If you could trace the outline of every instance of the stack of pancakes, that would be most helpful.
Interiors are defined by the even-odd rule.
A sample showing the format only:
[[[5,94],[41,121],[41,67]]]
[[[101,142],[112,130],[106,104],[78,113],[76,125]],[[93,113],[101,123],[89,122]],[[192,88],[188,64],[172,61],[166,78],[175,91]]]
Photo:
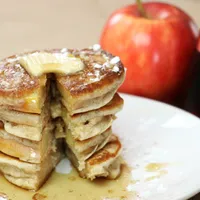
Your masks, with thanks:
[[[23,188],[35,190],[39,188],[62,157],[62,153],[66,152],[68,157],[79,172],[81,176],[90,179],[101,177],[116,178],[120,173],[120,161],[119,157],[121,150],[121,144],[116,136],[112,134],[111,126],[116,114],[123,106],[123,101],[116,92],[118,88],[124,79],[124,69],[118,57],[115,57],[100,49],[98,46],[94,45],[91,49],[76,50],[58,49],[32,52],[7,58],[1,61],[0,70],[0,152],[0,170],[8,181]],[[57,56],[79,58],[84,64],[84,69],[72,74],[43,74],[37,77],[32,74],[21,64],[20,59],[26,56],[45,52]],[[62,147],[65,142],[65,149]]]
[[[66,146],[66,153],[68,157],[76,168],[81,176],[92,180],[97,177],[101,176],[106,177],[113,179],[119,175],[120,171],[120,166],[119,155],[121,151],[121,145],[116,136],[112,134],[111,126],[117,112],[121,109],[123,105],[123,101],[118,94],[115,94],[111,101],[105,105],[100,108],[93,110],[89,110],[82,113],[77,113],[72,115],[66,108],[65,106],[61,105],[62,109],[62,113],[61,115],[64,122],[64,128],[58,128],[58,138],[65,136]],[[112,169],[113,164],[114,162],[115,170]],[[62,135],[60,130],[65,130]],[[56,110],[54,106],[51,111]],[[55,113],[51,115],[58,117]]]
[[[50,113],[48,108],[50,105],[50,97],[47,95],[49,90],[49,84],[46,76],[35,78],[30,77],[22,67],[18,65],[16,59],[8,58],[3,66],[2,64],[0,70],[1,75],[0,92],[0,118],[1,122],[0,133],[0,170],[7,179],[14,184],[29,189],[37,189],[42,184],[61,158],[61,145],[60,141],[55,139],[54,134],[54,124],[51,123]]]

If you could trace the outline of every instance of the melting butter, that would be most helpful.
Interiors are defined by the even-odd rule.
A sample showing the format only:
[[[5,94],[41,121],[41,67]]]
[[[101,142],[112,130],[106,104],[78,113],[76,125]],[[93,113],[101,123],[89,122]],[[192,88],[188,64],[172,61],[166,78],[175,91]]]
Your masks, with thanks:
[[[75,73],[84,69],[84,63],[78,58],[60,54],[60,55],[61,56],[50,53],[42,52],[37,52],[32,54],[26,55],[24,56],[19,59],[19,63],[23,66],[30,75],[35,76],[41,76],[42,74],[51,73],[71,74]]]

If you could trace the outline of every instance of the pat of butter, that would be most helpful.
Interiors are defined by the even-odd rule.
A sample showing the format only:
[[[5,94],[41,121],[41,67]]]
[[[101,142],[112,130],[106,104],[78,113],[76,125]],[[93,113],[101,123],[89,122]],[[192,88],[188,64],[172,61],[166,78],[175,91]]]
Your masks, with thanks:
[[[68,56],[63,56],[62,54],[58,56],[50,53],[42,52],[38,52],[32,54],[21,57],[19,61],[21,65],[25,68],[27,72],[33,76],[41,76],[42,74],[51,73],[71,74],[75,73],[84,69],[84,64],[79,58]]]

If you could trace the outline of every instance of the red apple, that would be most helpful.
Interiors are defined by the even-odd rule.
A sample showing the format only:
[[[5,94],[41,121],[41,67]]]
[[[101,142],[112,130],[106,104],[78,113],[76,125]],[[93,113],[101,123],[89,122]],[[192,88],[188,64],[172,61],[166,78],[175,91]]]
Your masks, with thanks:
[[[143,14],[137,5],[130,5],[120,9],[113,13],[108,20],[103,30],[100,41],[102,48],[120,57],[122,62],[127,69],[126,79],[123,85],[121,86],[120,91],[164,101],[170,101],[178,95],[185,85],[192,66],[191,62],[196,48],[198,32],[197,26],[191,18],[184,12],[175,6],[164,3],[149,2],[143,4],[147,17]]]

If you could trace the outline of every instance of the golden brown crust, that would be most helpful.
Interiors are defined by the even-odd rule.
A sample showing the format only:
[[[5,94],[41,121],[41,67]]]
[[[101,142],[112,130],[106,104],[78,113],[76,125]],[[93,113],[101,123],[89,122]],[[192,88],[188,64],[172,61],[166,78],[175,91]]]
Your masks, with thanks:
[[[118,93],[116,93],[113,98],[109,103],[102,107],[97,110],[99,112],[103,112],[108,110],[112,110],[114,108],[118,107],[123,106],[124,100],[120,97]],[[73,115],[70,117],[73,119],[75,119],[82,116],[84,114],[82,113],[78,113]],[[84,113],[87,113],[92,112],[90,111],[86,112]]]
[[[115,158],[118,154],[122,147],[121,143],[120,142],[116,136],[115,135],[116,139],[115,137],[116,140],[109,143],[102,149],[96,153],[87,161],[89,165],[96,165],[100,164],[99,165],[104,162],[110,159],[111,158]],[[109,150],[112,149],[112,152]]]
[[[75,140],[77,144],[78,144],[81,145],[79,144],[84,145],[88,143],[96,137],[98,136],[94,136],[94,137],[86,139],[81,141],[79,140]],[[104,130],[106,131],[102,133],[103,135],[103,133],[106,134],[110,135],[111,133],[111,127],[110,127],[106,130]]]
[[[35,89],[39,87],[39,81],[40,79],[35,77],[31,77],[19,63],[18,61],[20,56],[19,55],[15,55],[4,59],[0,62],[0,95],[9,97],[8,96],[17,98],[22,96],[26,93],[30,93]]]
[[[111,85],[117,80],[121,79],[121,83],[122,82],[124,77],[125,71],[124,73],[124,68],[120,60],[116,63],[114,64],[110,64],[110,61],[114,58],[116,58],[114,56],[100,49],[99,51],[95,51],[91,49],[84,49],[80,51],[76,50],[69,50],[67,51],[74,55],[81,58],[85,65],[85,69],[76,74],[64,76],[57,76],[57,80],[59,84],[66,88],[64,89],[69,92],[72,97],[80,96],[83,94],[92,93],[97,89],[99,90],[105,88],[109,85]]]
[[[65,56],[74,56],[80,58],[84,62],[85,68],[81,71],[75,74],[67,75],[57,75],[57,81],[72,97],[80,96],[84,94],[89,94],[96,90],[100,90],[107,87],[108,85],[112,85],[117,80],[121,80],[119,84],[123,81],[124,77],[124,67],[119,59],[115,59],[116,62],[113,63],[113,58],[117,58],[101,49],[95,50],[91,48],[90,49],[74,50],[61,49],[43,50],[42,51]],[[41,86],[41,77],[34,77],[30,76],[27,72],[19,63],[19,58],[27,54],[31,54],[39,51],[33,51],[25,53],[16,55],[3,59],[0,63],[0,96],[3,96],[16,98],[21,97],[32,92]]]

